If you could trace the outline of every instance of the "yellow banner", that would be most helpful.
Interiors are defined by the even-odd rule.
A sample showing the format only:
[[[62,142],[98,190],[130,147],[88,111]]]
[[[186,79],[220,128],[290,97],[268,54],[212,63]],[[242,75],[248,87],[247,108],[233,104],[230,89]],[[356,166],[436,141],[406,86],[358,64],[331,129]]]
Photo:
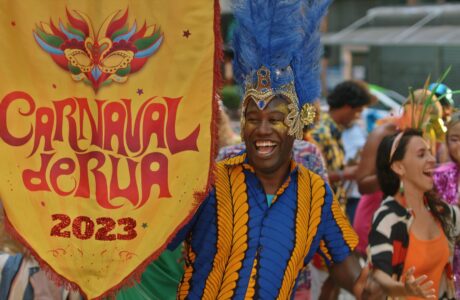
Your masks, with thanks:
[[[0,84],[0,151],[2,159],[0,193],[9,226],[14,235],[32,251],[44,267],[50,268],[58,277],[76,286],[88,298],[100,297],[117,288],[159,254],[178,229],[191,217],[199,202],[199,197],[208,187],[214,143],[213,122],[216,106],[213,99],[217,69],[215,17],[219,15],[218,4],[210,0],[81,1],[22,0],[0,2],[0,35],[3,41],[0,58],[2,73]]]

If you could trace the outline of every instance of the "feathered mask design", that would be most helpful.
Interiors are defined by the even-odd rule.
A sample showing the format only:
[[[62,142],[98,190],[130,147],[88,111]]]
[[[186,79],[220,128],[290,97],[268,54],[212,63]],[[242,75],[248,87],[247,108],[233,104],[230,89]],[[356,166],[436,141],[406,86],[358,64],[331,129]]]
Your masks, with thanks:
[[[322,18],[331,0],[234,0],[234,13],[237,23],[233,38],[233,46],[235,54],[234,65],[235,78],[244,88],[241,124],[243,129],[245,121],[244,115],[249,99],[254,100],[259,109],[264,109],[274,96],[282,96],[290,102],[289,107],[290,112],[285,121],[290,128],[289,133],[299,139],[303,138],[303,127],[313,123],[316,111],[311,103],[320,95],[320,71],[319,62],[321,53],[319,27]]]
[[[84,13],[74,10],[72,15],[67,9],[68,23],[66,27],[60,20],[57,27],[51,20],[49,24],[43,22],[36,28],[33,34],[40,47],[51,55],[52,59],[62,68],[71,73],[72,78],[76,81],[82,81],[92,86],[95,91],[113,82],[122,83],[127,81],[129,75],[138,71],[159,48],[163,41],[163,34],[158,26],[147,26],[145,22],[143,26],[138,28],[136,20],[130,28],[128,24],[128,8],[121,17],[116,18],[120,11],[113,12],[104,22],[98,31],[94,30],[91,20]]]

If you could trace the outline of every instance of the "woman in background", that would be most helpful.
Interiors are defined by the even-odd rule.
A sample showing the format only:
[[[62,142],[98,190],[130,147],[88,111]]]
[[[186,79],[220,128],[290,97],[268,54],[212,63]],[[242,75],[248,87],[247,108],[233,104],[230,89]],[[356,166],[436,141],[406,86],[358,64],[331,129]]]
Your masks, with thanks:
[[[362,196],[358,204],[355,215],[353,226],[359,237],[359,244],[355,250],[360,253],[363,257],[367,256],[366,250],[368,245],[368,235],[371,228],[372,218],[375,212],[380,206],[383,199],[383,194],[380,188],[377,178],[377,171],[375,163],[377,156],[377,150],[383,138],[388,135],[396,133],[397,131],[412,127],[415,122],[421,119],[421,115],[427,98],[431,95],[431,92],[422,89],[418,89],[406,99],[401,116],[389,118],[380,121],[381,124],[370,133],[363,148],[358,166],[357,177],[358,188]],[[441,105],[433,95],[433,104],[427,106],[427,110],[421,121],[424,124],[432,118],[439,118],[441,115]]]
[[[384,138],[380,144],[377,153],[377,175],[380,187],[385,196],[381,206],[375,213],[369,238],[370,254],[376,280],[381,284],[388,295],[393,296],[401,296],[411,299],[427,298],[432,299],[455,299],[451,262],[454,238],[459,234],[460,226],[460,212],[457,206],[450,206],[438,199],[431,191],[433,187],[432,174],[435,168],[435,159],[427,143],[423,138],[421,132],[413,129],[409,129]]]
[[[460,169],[460,114],[459,112],[452,115],[451,119],[447,126],[446,145],[451,162],[445,163],[436,169],[433,178],[434,178],[435,188],[442,199],[443,200],[452,205],[459,205],[459,191]],[[460,248],[458,244],[455,247],[453,263],[453,269],[455,281],[457,299],[460,299]]]

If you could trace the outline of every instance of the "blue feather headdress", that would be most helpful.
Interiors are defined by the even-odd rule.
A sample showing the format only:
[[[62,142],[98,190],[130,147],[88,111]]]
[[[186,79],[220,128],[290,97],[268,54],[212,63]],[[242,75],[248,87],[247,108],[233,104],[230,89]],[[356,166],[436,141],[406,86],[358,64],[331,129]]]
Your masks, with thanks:
[[[242,129],[245,122],[244,116],[246,107],[249,99],[253,99],[260,109],[264,109],[272,98],[279,95],[283,96],[291,102],[289,106],[290,112],[285,121],[290,128],[289,134],[301,139],[303,135],[303,126],[313,123],[315,112],[314,107],[310,104],[320,95],[320,72],[319,63],[321,52],[319,33],[320,22],[331,0],[234,0],[234,13],[237,23],[233,38],[233,46],[235,54],[234,65],[234,71],[237,82],[243,85],[244,89],[242,112]]]

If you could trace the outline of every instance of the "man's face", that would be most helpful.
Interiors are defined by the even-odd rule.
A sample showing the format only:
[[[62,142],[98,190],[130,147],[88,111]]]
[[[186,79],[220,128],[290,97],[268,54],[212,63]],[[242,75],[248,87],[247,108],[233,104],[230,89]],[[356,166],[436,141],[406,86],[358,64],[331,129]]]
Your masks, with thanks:
[[[354,107],[352,107],[348,105],[347,105],[343,108],[346,109],[345,117],[343,121],[343,126],[348,127],[356,120],[360,118],[361,115],[364,108],[364,106]]]
[[[288,102],[282,98],[276,97],[270,101],[264,110],[259,110],[255,102],[250,100],[246,110],[246,118],[245,125],[243,129],[243,135],[245,142],[249,161],[257,173],[263,173],[270,174],[289,164],[291,157],[291,152],[294,140],[293,136],[288,135],[288,127],[284,121],[289,112],[288,107]]]

